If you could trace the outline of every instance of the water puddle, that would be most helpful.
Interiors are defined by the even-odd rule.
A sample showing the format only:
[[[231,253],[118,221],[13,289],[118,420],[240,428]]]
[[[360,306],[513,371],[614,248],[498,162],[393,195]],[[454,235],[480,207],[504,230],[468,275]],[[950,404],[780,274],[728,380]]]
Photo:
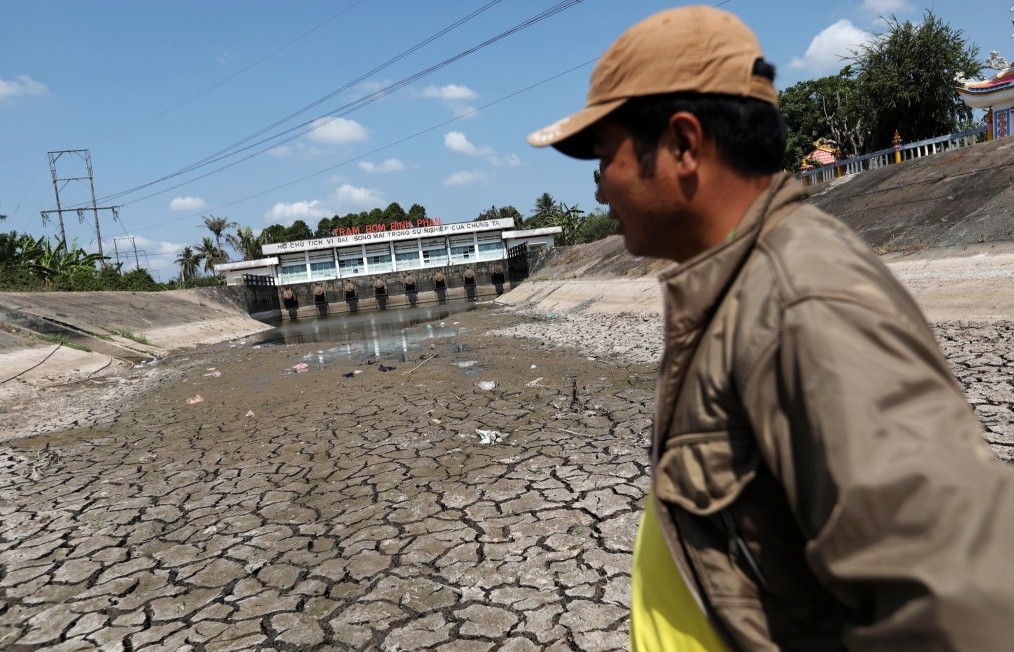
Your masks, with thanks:
[[[336,361],[365,360],[370,364],[384,357],[405,363],[419,360],[421,352],[428,351],[434,340],[451,337],[466,331],[454,319],[455,314],[483,308],[482,304],[447,305],[409,308],[388,311],[337,315],[307,320],[285,322],[273,329],[247,338],[245,346],[319,343],[327,347],[305,356],[297,372],[323,368]],[[451,349],[460,352],[465,348],[453,344]]]

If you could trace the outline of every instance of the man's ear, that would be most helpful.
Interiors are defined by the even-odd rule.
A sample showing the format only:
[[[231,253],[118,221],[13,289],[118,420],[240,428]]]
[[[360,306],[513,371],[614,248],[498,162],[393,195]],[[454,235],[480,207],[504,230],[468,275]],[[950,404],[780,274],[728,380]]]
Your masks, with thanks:
[[[677,171],[682,174],[695,174],[701,162],[702,149],[704,136],[700,122],[696,116],[688,112],[678,112],[671,115],[663,139],[663,144],[671,154],[676,165]]]

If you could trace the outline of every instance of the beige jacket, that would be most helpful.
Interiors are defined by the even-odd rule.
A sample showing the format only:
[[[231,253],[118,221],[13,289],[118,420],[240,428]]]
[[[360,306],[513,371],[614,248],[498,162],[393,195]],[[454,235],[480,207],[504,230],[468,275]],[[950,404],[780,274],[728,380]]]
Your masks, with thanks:
[[[678,567],[703,609],[734,650],[1014,650],[1014,470],[990,459],[978,424],[916,303],[866,245],[839,222],[804,203],[796,181],[781,174],[747,212],[735,238],[662,275],[666,304],[666,349],[659,372],[652,457],[659,521]]]

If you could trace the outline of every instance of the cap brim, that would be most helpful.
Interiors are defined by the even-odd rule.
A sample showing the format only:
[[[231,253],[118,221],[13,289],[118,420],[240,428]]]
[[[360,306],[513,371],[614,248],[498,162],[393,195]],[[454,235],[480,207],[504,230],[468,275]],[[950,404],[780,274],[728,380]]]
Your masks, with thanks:
[[[527,138],[528,143],[536,147],[552,146],[565,155],[580,159],[594,159],[594,140],[589,128],[625,103],[628,98],[620,98],[584,108],[580,111],[530,134]]]

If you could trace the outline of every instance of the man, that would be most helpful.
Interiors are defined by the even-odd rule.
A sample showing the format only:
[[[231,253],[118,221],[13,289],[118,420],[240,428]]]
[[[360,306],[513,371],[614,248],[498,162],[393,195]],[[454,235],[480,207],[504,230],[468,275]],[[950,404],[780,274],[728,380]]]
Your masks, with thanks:
[[[529,136],[533,146],[551,145],[573,157],[600,160],[600,188],[630,252],[679,262],[660,277],[665,295],[665,350],[658,376],[652,452],[652,485],[635,548],[632,581],[631,646],[638,650],[1010,650],[1014,608],[1014,473],[989,457],[980,428],[917,305],[870,249],[843,225],[804,202],[796,180],[779,170],[785,143],[773,77],[754,35],[734,15],[698,5],[661,12],[626,31],[604,54],[593,72],[586,108]]]

